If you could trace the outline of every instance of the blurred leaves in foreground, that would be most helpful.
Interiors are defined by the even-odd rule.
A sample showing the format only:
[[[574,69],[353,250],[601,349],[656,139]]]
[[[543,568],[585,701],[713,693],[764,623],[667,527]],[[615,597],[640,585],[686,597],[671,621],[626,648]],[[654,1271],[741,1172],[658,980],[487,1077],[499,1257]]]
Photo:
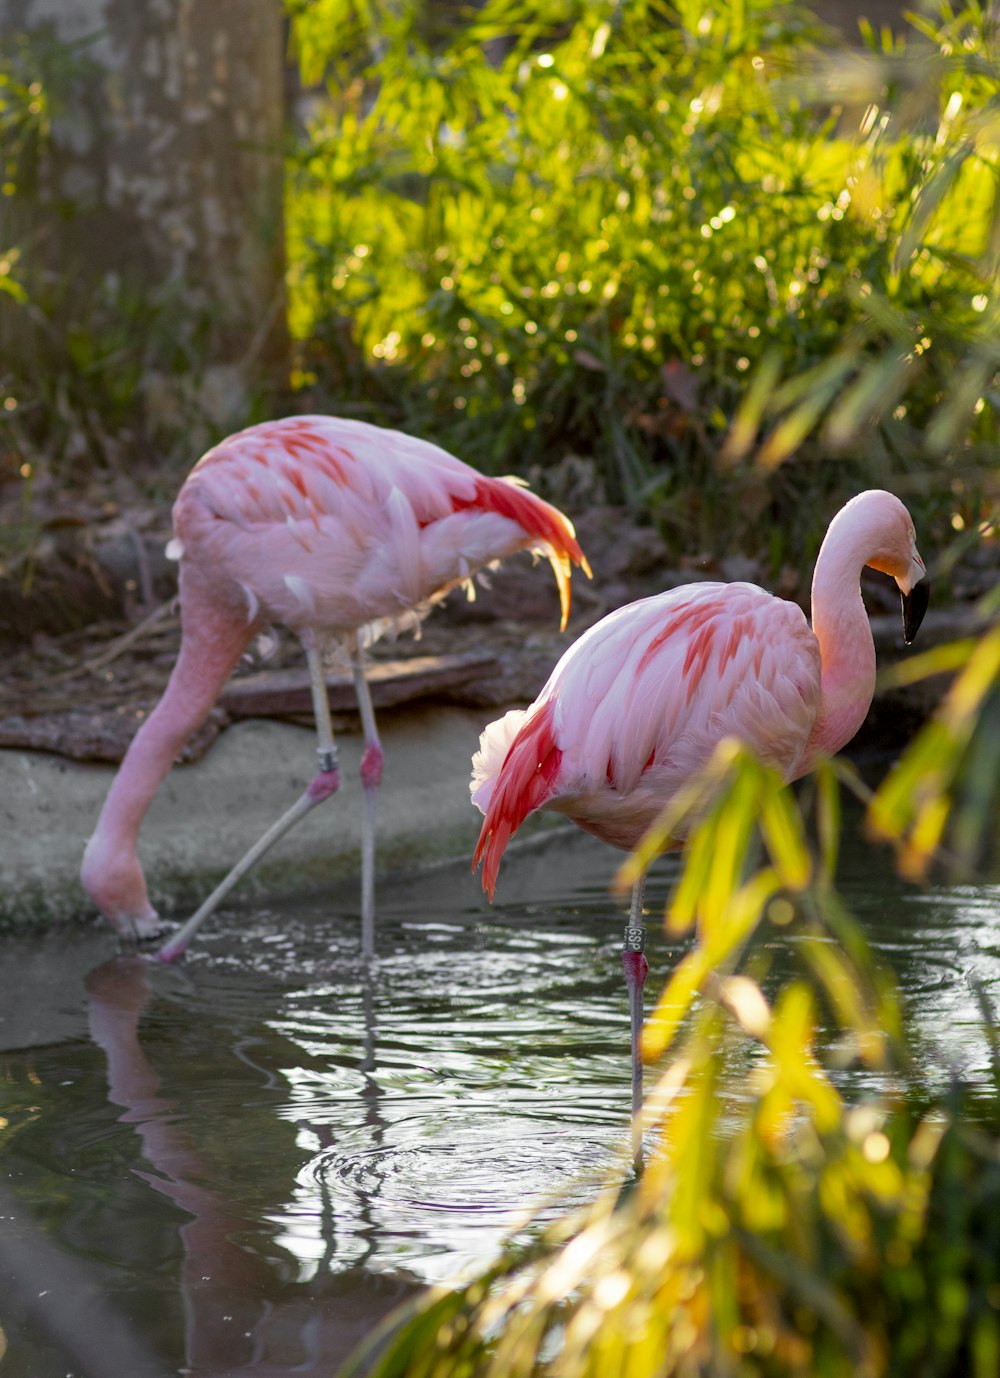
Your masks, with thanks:
[[[874,796],[869,811],[869,827],[874,836],[897,843],[900,870],[912,879],[924,878],[935,861],[942,858],[959,876],[996,859],[1000,797],[1000,621],[977,640],[962,641],[932,650],[897,666],[893,678],[896,683],[958,669],[958,673],[939,708]]]
[[[645,1048],[661,1067],[644,1109],[654,1152],[641,1179],[629,1178],[623,1142],[622,1181],[610,1184],[590,1208],[571,1216],[464,1287],[433,1291],[357,1354],[344,1373],[382,1378],[703,1378],[909,1378],[996,1378],[1000,1364],[1000,1046],[985,992],[978,993],[995,1061],[990,1096],[956,1084],[936,1102],[912,1088],[904,1027],[891,973],[875,957],[834,885],[842,785],[862,789],[848,765],[824,762],[795,799],[776,777],[733,743],[725,743],[681,806],[698,818],[666,917],[669,930],[693,936],[647,1025]],[[962,837],[969,817],[988,822],[975,742],[995,708],[1000,638],[995,628],[978,641],[913,664],[912,675],[962,665],[949,696],[869,806],[869,824],[899,840],[908,869],[924,868],[951,815]],[[623,886],[648,863],[677,827],[676,812],[666,817],[620,873]],[[880,1094],[844,1092],[850,1067],[877,1071]]]

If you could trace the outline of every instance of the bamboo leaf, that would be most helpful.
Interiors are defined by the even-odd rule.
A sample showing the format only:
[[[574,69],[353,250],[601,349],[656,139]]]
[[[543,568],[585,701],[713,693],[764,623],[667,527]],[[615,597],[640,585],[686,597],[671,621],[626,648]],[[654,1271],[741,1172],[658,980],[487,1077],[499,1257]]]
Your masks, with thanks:
[[[841,827],[840,793],[837,774],[827,761],[823,760],[816,765],[815,774],[817,793],[817,828],[820,847],[821,872],[825,882],[832,883],[836,873]]]
[[[857,357],[851,352],[837,357],[823,374],[817,377],[801,402],[778,422],[766,438],[757,455],[757,463],[765,470],[776,468],[792,455],[814,428],[845,380],[857,367]]]
[[[773,777],[760,802],[760,827],[777,873],[783,885],[792,890],[800,890],[809,883],[812,870],[810,854],[803,829],[801,816],[789,792],[784,789],[777,777]]]
[[[726,467],[732,467],[747,455],[755,441],[766,410],[772,399],[781,369],[781,357],[777,350],[772,349],[765,354],[753,376],[733,420],[720,453],[720,460]]]
[[[976,643],[972,638],[950,642],[910,656],[881,672],[878,681],[880,688],[906,687],[936,675],[950,673],[961,668],[967,663]]]
[[[894,271],[902,271],[916,252],[933,219],[954,187],[964,164],[972,152],[975,145],[964,139],[958,146],[950,149],[918,187],[908,218],[899,239],[894,260]]]
[[[689,1012],[711,968],[703,948],[697,948],[685,956],[676,966],[653,1012],[643,1029],[642,1046],[644,1059],[654,1061],[662,1057],[670,1046],[680,1025]]]
[[[895,343],[882,358],[868,362],[864,369],[834,404],[824,427],[824,439],[835,448],[843,448],[854,442],[873,421],[888,414],[898,398],[912,383],[921,366],[920,360],[910,352],[900,353]]]

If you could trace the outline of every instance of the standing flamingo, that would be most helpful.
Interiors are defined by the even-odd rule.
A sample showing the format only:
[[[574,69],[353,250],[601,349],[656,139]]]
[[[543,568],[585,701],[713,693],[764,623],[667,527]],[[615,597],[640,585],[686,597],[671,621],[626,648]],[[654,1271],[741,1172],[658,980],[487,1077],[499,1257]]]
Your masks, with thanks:
[[[589,571],[570,522],[560,511],[532,494],[516,479],[485,477],[434,444],[357,421],[306,415],[255,425],[222,441],[199,460],[182,487],[173,510],[175,538],[171,552],[180,558],[181,649],[164,695],[129,747],[85,852],[82,884],[108,920],[126,938],[153,938],[159,927],[136,851],[141,821],[177,754],[205,717],[252,637],[272,622],[282,623],[298,635],[307,656],[318,737],[319,771],[303,794],[242,859],[159,954],[165,961],[180,956],[207,915],[272,844],[339,787],[338,765],[322,665],[324,649],[334,640],[347,646],[366,744],[360,770],[365,796],[362,856],[362,950],[367,957],[374,951],[374,888],[375,808],[383,761],[364,665],[363,646],[383,629],[415,626],[437,601],[483,566],[524,548],[548,557],[557,580],[564,628],[568,617],[570,563]]]
[[[472,866],[482,865],[483,886],[492,900],[501,859],[510,838],[529,814],[543,808],[564,813],[580,826],[618,848],[632,849],[685,782],[707,763],[720,740],[733,735],[790,782],[808,772],[819,754],[834,754],[853,737],[867,714],[875,686],[875,646],[860,590],[860,574],[865,564],[892,575],[902,593],[904,638],[909,645],[927,609],[928,593],[911,519],[904,505],[888,491],[870,490],[855,497],[833,518],[819,553],[812,586],[812,629],[800,608],[748,583],[698,582],[623,606],[594,625],[563,655],[535,702],[526,710],[513,710],[486,728],[473,761],[472,800],[485,815]],[[642,988],[646,974],[641,881],[634,888],[623,953],[631,1009],[634,1146],[639,1162],[638,1115],[641,1099]]]

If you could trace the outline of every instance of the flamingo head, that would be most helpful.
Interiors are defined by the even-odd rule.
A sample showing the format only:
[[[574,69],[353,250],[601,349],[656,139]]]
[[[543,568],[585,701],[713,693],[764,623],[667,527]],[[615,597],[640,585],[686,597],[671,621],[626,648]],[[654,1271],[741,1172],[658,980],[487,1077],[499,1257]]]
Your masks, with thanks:
[[[858,496],[848,507],[863,504],[871,533],[871,545],[865,563],[875,569],[888,574],[894,579],[901,593],[904,636],[907,645],[911,644],[921,624],[929,603],[929,589],[924,562],[917,548],[914,524],[904,504],[892,494],[881,490],[873,490]]]
[[[88,843],[81,870],[81,880],[86,891],[106,919],[125,942],[132,944],[162,935],[163,927],[156,911],[149,901],[145,879],[136,854],[116,856],[107,855],[99,835],[95,834]]]

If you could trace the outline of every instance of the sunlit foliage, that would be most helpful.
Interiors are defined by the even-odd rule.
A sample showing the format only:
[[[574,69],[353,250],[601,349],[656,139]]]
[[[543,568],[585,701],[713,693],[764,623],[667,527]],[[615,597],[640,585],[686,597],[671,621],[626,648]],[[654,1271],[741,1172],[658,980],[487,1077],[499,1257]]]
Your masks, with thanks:
[[[39,145],[47,136],[51,114],[48,92],[27,52],[24,44],[12,43],[0,59],[0,206],[10,208],[16,193],[32,181]],[[23,304],[27,298],[16,276],[16,267],[20,252],[18,247],[7,241],[11,232],[6,228],[0,244],[0,291]],[[9,226],[11,216],[2,216],[2,224]]]
[[[899,666],[892,677],[898,683],[959,670],[941,704],[873,798],[868,815],[873,835],[897,843],[901,871],[912,878],[923,879],[937,862],[961,876],[977,867],[996,865],[1000,830],[1000,623],[979,638],[934,649]],[[1000,605],[1000,598],[992,597],[994,614]]]
[[[730,744],[723,744],[708,774],[684,803],[701,817],[667,915],[668,928],[692,938],[648,1025],[647,1054],[667,1060],[645,1110],[659,1137],[647,1170],[461,1289],[431,1293],[357,1356],[345,1373],[380,1378],[604,1378],[701,1377],[886,1378],[915,1373],[987,1378],[1000,1366],[1000,1155],[996,1109],[964,1100],[960,1087],[936,1105],[906,1093],[907,1051],[893,984],[837,895],[834,882],[839,819],[838,767],[823,765],[799,808],[777,778]],[[884,1095],[846,1097],[842,1073],[851,1064],[879,1069]],[[622,872],[623,883],[654,854],[673,821],[665,818],[662,833]]]
[[[294,29],[308,79],[327,71],[326,97],[317,101],[289,196],[294,331],[304,342],[300,384],[324,388],[363,412],[434,434],[475,462],[502,469],[576,452],[597,457],[608,493],[649,503],[690,548],[705,532],[719,542],[747,535],[784,495],[887,480],[919,494],[929,486],[928,459],[975,469],[965,444],[996,436],[995,411],[985,380],[994,369],[990,264],[996,252],[995,39],[975,6],[926,38],[921,64],[893,50],[885,68],[873,56],[857,71],[820,61],[822,36],[803,8],[752,1],[711,6],[603,0],[493,0],[428,34],[429,6],[297,0]],[[804,445],[841,463],[761,476]],[[820,521],[784,533],[791,544],[818,539]],[[918,89],[922,121],[911,117]]]
[[[921,452],[954,460],[971,441],[987,464],[998,437],[995,381],[1000,363],[1000,135],[1000,48],[997,24],[988,7],[973,3],[957,11],[944,4],[937,22],[914,16],[911,23],[927,42],[905,45],[886,36],[880,48],[870,33],[870,54],[828,54],[797,87],[806,96],[820,84],[833,97],[864,111],[846,182],[854,214],[889,250],[873,257],[861,279],[845,284],[852,305],[851,332],[832,356],[776,388],[778,365],[764,372],[756,394],[749,394],[727,444],[731,456],[749,450],[762,415],[768,419],[757,458],[766,465],[781,464],[818,425],[822,442],[836,453],[865,438],[876,421],[897,456]]]

